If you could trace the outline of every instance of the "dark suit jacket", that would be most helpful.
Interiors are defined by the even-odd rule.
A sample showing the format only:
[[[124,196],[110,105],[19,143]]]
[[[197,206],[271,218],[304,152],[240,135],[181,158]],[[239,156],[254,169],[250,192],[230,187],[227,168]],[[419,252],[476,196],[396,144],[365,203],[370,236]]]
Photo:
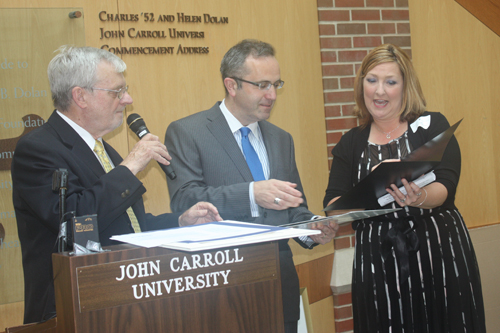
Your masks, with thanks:
[[[177,222],[179,214],[166,214],[155,217],[145,213],[142,197],[146,190],[140,181],[125,166],[118,166],[122,159],[112,147],[104,142],[105,149],[116,167],[106,174],[93,152],[83,140],[55,111],[44,125],[22,137],[18,142],[12,162],[13,200],[21,245],[25,283],[25,323],[38,322],[55,314],[55,306],[51,254],[57,251],[56,241],[59,229],[59,194],[52,191],[52,177],[55,170],[61,168],[68,169],[68,181],[66,203],[66,211],[74,211],[76,216],[97,214],[100,240],[102,247],[113,243],[109,238],[114,235],[134,232],[125,209],[132,206],[143,231],[178,226]]]
[[[252,218],[249,199],[249,184],[253,179],[244,157],[219,107],[220,101],[210,109],[171,123],[166,132],[165,143],[170,153],[177,176],[175,180],[167,179],[171,201],[171,210],[180,212],[200,200],[211,202],[217,207],[222,218],[228,220],[247,221],[269,225],[279,225],[291,222],[309,219],[314,215],[307,209],[306,201],[298,207],[280,211],[259,207],[260,216],[256,219]],[[261,121],[259,124],[268,155],[270,167],[270,178],[296,183],[299,191],[303,192],[295,160],[293,139],[289,133],[266,121]],[[285,322],[299,319],[299,284],[288,242],[283,240],[280,244],[280,258]]]

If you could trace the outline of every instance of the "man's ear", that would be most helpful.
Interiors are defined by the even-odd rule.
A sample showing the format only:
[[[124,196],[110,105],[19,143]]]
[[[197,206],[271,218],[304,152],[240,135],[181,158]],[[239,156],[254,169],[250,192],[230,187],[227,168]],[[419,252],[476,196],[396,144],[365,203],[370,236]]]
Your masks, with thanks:
[[[233,79],[228,77],[223,80],[224,84],[228,92],[228,94],[234,97],[236,93],[236,90],[238,90],[238,85],[236,81],[236,80]]]
[[[72,97],[74,102],[82,109],[86,108],[87,106],[87,99],[88,97],[87,90],[81,87],[74,87],[72,90]]]

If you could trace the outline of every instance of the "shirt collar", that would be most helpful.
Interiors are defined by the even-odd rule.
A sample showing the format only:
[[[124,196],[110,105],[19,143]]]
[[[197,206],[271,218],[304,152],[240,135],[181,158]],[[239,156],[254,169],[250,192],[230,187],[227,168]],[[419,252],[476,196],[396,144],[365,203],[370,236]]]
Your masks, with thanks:
[[[60,117],[70,125],[85,142],[90,148],[93,152],[95,144],[95,140],[91,134],[83,128],[77,124],[63,113],[57,110],[56,111]],[[98,138],[98,140],[102,142],[102,138]]]
[[[233,134],[238,131],[240,130],[240,128],[244,127],[238,119],[228,110],[226,105],[225,104],[225,99],[220,103],[220,108],[229,126],[231,131]],[[255,123],[252,123],[247,126],[258,139],[259,137],[258,122],[253,122]]]

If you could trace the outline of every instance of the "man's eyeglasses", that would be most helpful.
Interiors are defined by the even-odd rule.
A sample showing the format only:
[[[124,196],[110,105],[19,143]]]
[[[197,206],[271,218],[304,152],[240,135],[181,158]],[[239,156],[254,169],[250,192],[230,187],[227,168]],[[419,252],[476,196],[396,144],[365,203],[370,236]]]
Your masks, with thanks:
[[[279,80],[273,83],[269,81],[255,82],[245,80],[240,78],[234,77],[229,77],[232,79],[237,80],[251,84],[258,87],[261,90],[269,90],[273,85],[275,89],[279,89],[282,88],[285,82],[281,80]]]
[[[116,93],[116,96],[120,101],[124,95],[128,90],[128,85],[118,90],[114,90],[101,88],[91,88],[94,90],[101,90],[105,91],[112,92]]]

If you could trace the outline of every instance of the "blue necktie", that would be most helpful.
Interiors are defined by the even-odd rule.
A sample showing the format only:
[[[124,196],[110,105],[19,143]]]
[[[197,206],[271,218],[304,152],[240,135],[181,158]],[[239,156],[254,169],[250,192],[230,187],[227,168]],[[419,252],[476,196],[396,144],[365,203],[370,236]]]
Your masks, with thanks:
[[[244,155],[245,155],[246,161],[249,167],[255,182],[256,181],[265,180],[265,177],[263,171],[262,165],[258,156],[250,142],[248,136],[250,129],[247,127],[241,127],[240,131],[242,135],[241,142]]]

